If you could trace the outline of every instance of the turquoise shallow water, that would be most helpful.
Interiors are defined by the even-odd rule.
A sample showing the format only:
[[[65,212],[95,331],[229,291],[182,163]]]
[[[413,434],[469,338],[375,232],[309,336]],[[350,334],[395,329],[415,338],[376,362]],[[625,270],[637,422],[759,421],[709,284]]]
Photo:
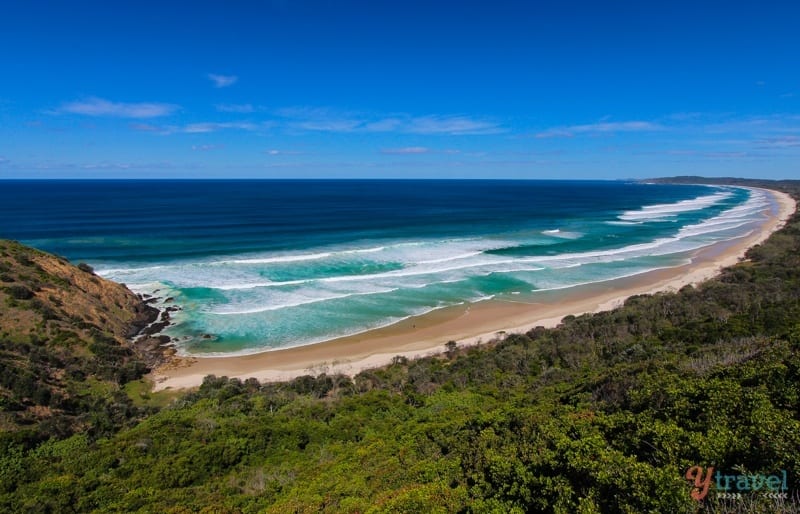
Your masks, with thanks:
[[[688,251],[747,234],[771,200],[762,191],[722,187],[659,185],[617,182],[460,181],[150,181],[32,182],[3,182],[0,191],[0,237],[13,238],[93,265],[100,275],[124,283],[137,292],[172,298],[183,310],[173,315],[177,324],[167,330],[183,352],[204,355],[246,353],[316,342],[379,327],[439,308],[492,298],[535,299],[536,294],[686,263]]]

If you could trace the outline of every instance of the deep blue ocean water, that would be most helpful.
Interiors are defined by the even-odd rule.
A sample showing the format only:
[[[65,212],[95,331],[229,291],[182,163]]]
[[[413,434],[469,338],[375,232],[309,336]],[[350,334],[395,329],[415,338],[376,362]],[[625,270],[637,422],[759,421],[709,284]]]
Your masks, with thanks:
[[[0,235],[94,266],[100,275],[125,284],[137,292],[172,298],[183,308],[167,333],[177,338],[183,351],[197,354],[242,353],[315,342],[364,331],[447,306],[490,299],[535,300],[537,292],[560,289],[683,264],[691,250],[747,234],[771,202],[762,191],[738,188],[597,181],[264,181],[0,181]]]

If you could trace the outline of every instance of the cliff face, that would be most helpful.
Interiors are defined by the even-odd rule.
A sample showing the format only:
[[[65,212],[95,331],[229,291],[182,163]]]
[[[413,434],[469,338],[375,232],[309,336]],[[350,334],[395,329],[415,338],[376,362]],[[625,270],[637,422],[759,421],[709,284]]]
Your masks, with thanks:
[[[62,258],[42,252],[11,241],[0,240],[0,430],[13,430],[26,427],[38,430],[43,421],[49,422],[48,432],[67,433],[80,429],[87,415],[86,405],[120,400],[120,386],[146,372],[150,357],[130,343],[129,338],[155,319],[158,313],[125,287],[98,277],[86,265],[74,266]]]

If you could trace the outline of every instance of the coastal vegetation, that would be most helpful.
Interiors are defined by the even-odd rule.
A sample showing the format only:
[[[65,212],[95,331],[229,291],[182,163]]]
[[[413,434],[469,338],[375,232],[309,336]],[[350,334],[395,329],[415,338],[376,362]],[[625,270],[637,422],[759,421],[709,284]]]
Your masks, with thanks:
[[[140,354],[127,339],[155,318],[157,313],[124,287],[98,278],[87,265],[74,267],[65,260],[10,241],[0,241],[0,426],[2,430],[0,448],[8,449],[8,444],[21,444],[28,447],[50,438],[63,438],[80,431],[96,437],[110,434],[117,428],[144,416],[146,411],[139,409],[124,392],[125,383],[141,378],[150,369]]]
[[[633,297],[615,311],[566,318],[560,327],[504,336],[483,345],[460,349],[450,343],[440,356],[411,360],[397,357],[391,365],[352,377],[319,375],[276,384],[209,376],[197,390],[170,397],[145,392],[141,377],[147,368],[145,357],[125,341],[132,327],[140,328],[147,313],[135,297],[92,296],[93,274],[12,242],[0,245],[0,416],[0,510],[44,512],[595,512],[796,512],[800,481],[800,218],[795,214],[784,228],[748,252],[745,260],[708,282],[675,292]],[[691,497],[686,472],[694,466],[711,467],[725,475],[787,475],[787,499],[774,499],[768,490],[737,490],[741,499],[729,498],[716,489],[700,502]],[[761,184],[800,197],[800,183]],[[46,264],[52,259],[70,273],[54,274]],[[68,295],[86,300],[84,308]]]

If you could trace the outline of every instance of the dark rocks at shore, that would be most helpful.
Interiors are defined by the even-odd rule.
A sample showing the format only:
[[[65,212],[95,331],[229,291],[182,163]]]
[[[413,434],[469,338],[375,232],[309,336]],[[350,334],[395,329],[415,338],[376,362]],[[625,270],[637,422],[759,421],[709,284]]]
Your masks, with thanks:
[[[174,340],[169,336],[159,333],[172,324],[170,313],[183,310],[180,306],[174,305],[174,298],[170,297],[163,299],[157,295],[139,294],[142,307],[147,313],[146,322],[140,325],[131,333],[129,337],[139,336],[134,343],[134,348],[146,365],[152,369],[170,360],[177,352],[171,344]],[[162,306],[167,303],[173,304],[159,309],[150,304],[160,303]]]
[[[160,332],[171,324],[168,319],[167,321],[161,321],[153,323],[148,326],[141,331],[141,335],[146,336],[151,336]]]
[[[150,309],[156,314],[151,317],[149,323],[136,332],[143,336],[151,336],[160,332],[172,323],[170,313],[181,310],[181,307],[173,306],[168,307],[163,310],[159,310],[156,308],[149,305],[150,302],[154,302],[159,300],[159,297],[154,297],[147,300],[144,300],[143,303],[147,309]]]
[[[142,338],[136,341],[135,346],[137,351],[148,367],[153,368],[163,363],[176,353],[175,349],[168,345],[172,342],[171,337],[164,335],[153,337],[148,337]]]
[[[152,297],[146,300],[139,294],[141,302],[135,309],[137,313],[136,319],[130,325],[128,337],[142,336],[134,344],[134,349],[147,366],[151,368],[163,363],[170,357],[164,353],[163,346],[170,343],[171,339],[167,336],[150,337],[169,325],[169,321],[156,323],[163,312],[151,305],[158,298]]]
[[[163,299],[156,295],[143,294],[137,295],[141,302],[141,309],[143,314],[132,327],[129,337],[139,336],[134,343],[135,350],[148,367],[153,368],[166,362],[176,354],[176,350],[171,344],[174,340],[169,336],[159,333],[172,324],[171,313],[183,310],[180,306],[174,304],[174,296]],[[163,304],[172,303],[172,305],[159,309],[150,304]]]
[[[159,318],[159,310],[149,305],[145,302],[143,302],[139,305],[134,307],[135,317],[130,323],[127,332],[127,337],[132,337],[142,332],[147,327]]]

